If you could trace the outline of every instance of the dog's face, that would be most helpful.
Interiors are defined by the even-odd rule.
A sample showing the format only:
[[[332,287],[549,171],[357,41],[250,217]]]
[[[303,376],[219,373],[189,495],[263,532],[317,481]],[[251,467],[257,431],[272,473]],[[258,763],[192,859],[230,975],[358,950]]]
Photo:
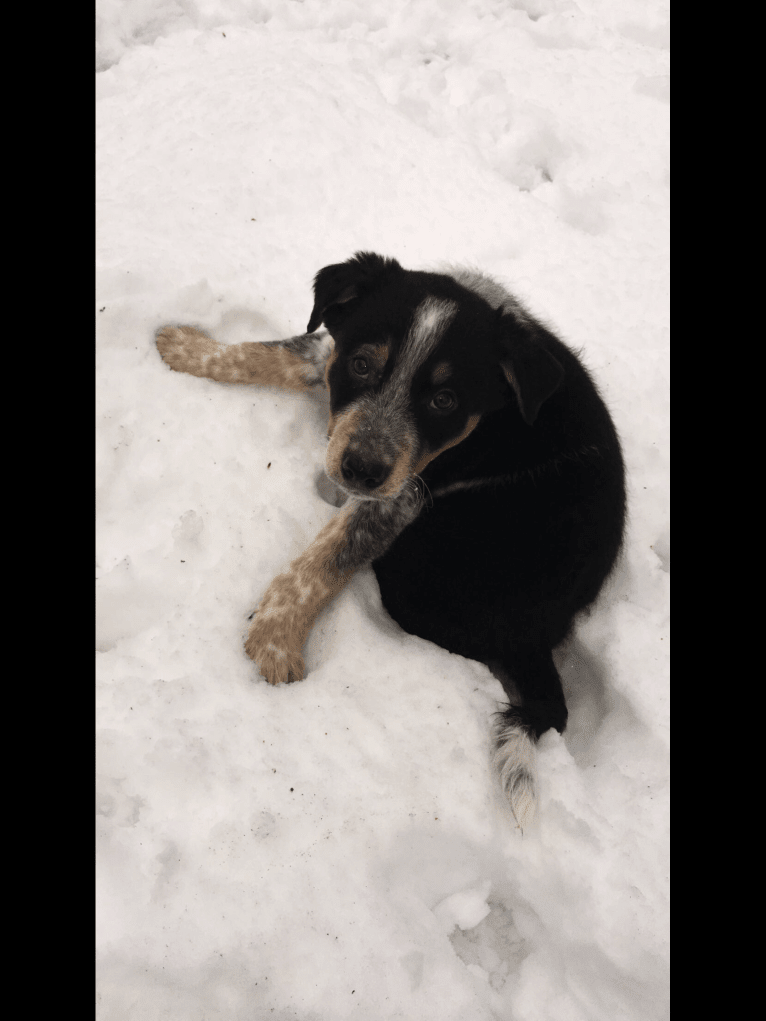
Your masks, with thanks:
[[[448,276],[406,271],[393,261],[372,255],[362,255],[344,264],[325,268],[317,276],[315,286],[316,302],[308,328],[310,332],[323,321],[336,344],[326,370],[331,408],[326,470],[329,477],[348,494],[368,499],[389,499],[443,451],[463,441],[478,424],[482,416],[514,400],[506,347],[507,327],[499,311]]]

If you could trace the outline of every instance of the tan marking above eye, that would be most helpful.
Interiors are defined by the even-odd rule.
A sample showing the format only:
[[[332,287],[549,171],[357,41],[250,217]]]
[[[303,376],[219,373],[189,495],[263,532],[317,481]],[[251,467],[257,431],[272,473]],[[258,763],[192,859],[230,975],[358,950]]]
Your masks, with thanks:
[[[446,381],[452,374],[453,370],[451,365],[447,362],[440,363],[433,369],[431,377],[431,383],[435,386]]]

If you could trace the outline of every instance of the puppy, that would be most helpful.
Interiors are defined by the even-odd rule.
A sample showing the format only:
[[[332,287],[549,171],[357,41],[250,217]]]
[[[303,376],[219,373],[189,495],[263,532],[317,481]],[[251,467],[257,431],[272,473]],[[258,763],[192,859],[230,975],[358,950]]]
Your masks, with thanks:
[[[527,826],[535,810],[534,741],[551,727],[563,733],[568,711],[551,651],[569,635],[576,615],[594,601],[619,555],[625,519],[624,465],[616,430],[596,387],[578,357],[494,280],[466,268],[437,273],[404,270],[396,260],[363,251],[346,262],[321,269],[314,280],[314,304],[305,335],[281,341],[223,346],[193,327],[165,327],[156,334],[159,352],[170,368],[219,381],[273,385],[306,391],[326,385],[330,398],[326,475],[348,499],[302,555],[271,583],[252,618],[245,649],[267,681],[274,684],[303,678],[302,648],[316,617],[362,564],[373,565],[384,606],[405,631],[495,667],[512,702],[497,715],[495,764],[518,826]]]

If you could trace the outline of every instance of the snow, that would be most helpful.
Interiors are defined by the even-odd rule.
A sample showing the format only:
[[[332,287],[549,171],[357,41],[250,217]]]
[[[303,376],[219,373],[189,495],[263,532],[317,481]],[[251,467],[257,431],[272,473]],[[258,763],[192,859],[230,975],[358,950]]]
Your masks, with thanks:
[[[104,1021],[327,1021],[355,1017],[375,1021],[656,1021],[667,1016],[668,808],[667,15],[664,0],[295,0],[98,0],[98,583],[98,1017]],[[241,647],[247,616],[270,582],[334,514],[319,490],[327,410],[307,397],[170,373],[154,349],[153,331],[165,322],[195,323],[227,342],[288,336],[306,329],[313,273],[359,249],[377,250],[414,269],[454,261],[495,274],[578,350],[598,379],[622,437],[629,470],[630,522],[624,557],[599,602],[558,658],[571,712],[567,732],[543,736],[536,755],[541,794],[537,823],[520,836],[491,775],[489,722],[503,691],[488,669],[401,632],[384,613],[373,573],[364,569],[321,616],[307,644],[305,681],[274,689],[257,676]]]

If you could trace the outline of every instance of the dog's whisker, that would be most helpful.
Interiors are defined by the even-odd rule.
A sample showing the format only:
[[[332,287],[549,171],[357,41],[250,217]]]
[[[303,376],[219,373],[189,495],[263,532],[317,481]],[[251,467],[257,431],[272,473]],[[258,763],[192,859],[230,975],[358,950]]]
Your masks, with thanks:
[[[408,480],[418,492],[423,500],[426,507],[430,509],[433,505],[433,499],[429,487],[421,475],[414,475]]]

